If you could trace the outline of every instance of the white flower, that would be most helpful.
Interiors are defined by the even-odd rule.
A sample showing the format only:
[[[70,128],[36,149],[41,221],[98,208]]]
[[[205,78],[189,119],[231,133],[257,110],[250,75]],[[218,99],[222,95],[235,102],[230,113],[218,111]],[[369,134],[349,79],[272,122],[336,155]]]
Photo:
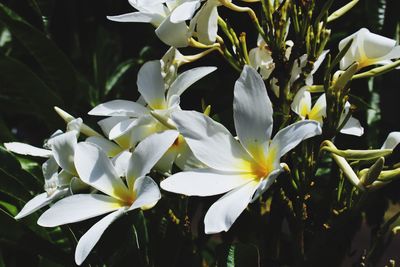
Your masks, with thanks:
[[[275,66],[271,55],[272,53],[267,45],[263,39],[261,35],[259,35],[257,41],[257,47],[250,50],[249,53],[250,65],[254,68],[259,71],[263,79],[268,79],[273,70],[274,70]]]
[[[344,70],[348,68],[352,63],[357,62],[359,64],[358,68],[360,69],[364,67],[377,64],[379,65],[383,65],[392,63],[392,59],[400,58],[400,46],[396,45],[396,41],[370,32],[367,28],[363,28],[358,31],[342,40],[339,44],[339,50],[341,50],[347,45],[349,41],[353,41],[349,49],[345,55],[342,59],[340,63],[340,69]]]
[[[157,185],[150,177],[145,176],[175,140],[179,134],[175,131],[166,131],[161,133],[150,136],[138,144],[134,152],[130,155],[129,164],[125,169],[125,173],[122,174],[116,164],[112,162],[100,148],[92,144],[85,142],[77,144],[75,155],[75,166],[81,180],[104,194],[76,194],[58,201],[39,218],[38,224],[45,227],[53,227],[65,224],[81,221],[104,214],[110,213],[90,228],[79,240],[75,253],[75,261],[79,265],[84,261],[109,225],[128,211],[139,208],[146,209],[155,205],[161,196]],[[126,179],[126,186],[122,178]]]
[[[307,90],[307,86],[305,86],[299,90],[299,91],[295,96],[293,101],[291,105],[291,109],[297,114],[299,115],[302,120],[306,119],[318,121],[322,126],[323,122],[323,119],[326,118],[326,98],[325,93],[321,95],[316,102],[312,108],[311,93]],[[351,135],[360,136],[364,134],[364,130],[359,121],[355,117],[350,116],[345,124],[340,131],[341,133]],[[343,112],[340,118],[339,125],[341,125],[347,117],[351,106],[349,102],[346,102],[344,108]]]
[[[133,22],[150,23],[156,27],[156,33],[160,40],[168,45],[176,47],[185,47],[188,45],[189,31],[185,21],[191,19],[200,5],[200,0],[175,0],[171,1],[165,0],[129,0],[129,3],[139,11],[115,16],[108,16],[107,18],[114,21],[123,22]]]
[[[205,233],[213,233],[227,231],[249,203],[269,188],[283,168],[280,163],[280,158],[303,140],[322,133],[318,123],[313,121],[302,121],[289,126],[279,131],[271,141],[273,123],[272,118],[273,110],[263,80],[253,68],[245,66],[239,79],[235,84],[234,97],[234,119],[236,131],[240,143],[233,137],[225,127],[200,113],[192,111],[177,111],[171,116],[183,136],[196,157],[209,167],[204,169],[181,172],[173,175],[161,182],[161,187],[165,190],[190,196],[208,196],[227,193],[210,207],[205,218]]]
[[[170,115],[176,110],[180,110],[180,96],[189,87],[197,81],[215,70],[215,67],[200,67],[188,70],[182,73],[172,82],[170,86],[165,84],[162,74],[160,61],[155,60],[145,63],[139,71],[137,81],[138,89],[141,95],[142,103],[123,100],[115,100],[101,104],[90,111],[89,115],[110,116],[114,116],[101,121],[99,123],[110,139],[114,140],[122,146],[126,148],[133,147],[137,142],[154,133],[164,131],[175,127],[167,123],[174,124],[170,119]],[[185,168],[186,157],[190,154],[187,150],[186,144],[183,139],[177,139],[172,148],[168,151],[164,162],[159,165],[161,171],[168,171],[176,158],[180,168]],[[160,119],[166,123],[160,123]]]
[[[67,196],[70,192],[71,187],[82,186],[78,179],[76,178],[77,174],[73,161],[77,142],[77,137],[82,120],[79,118],[68,123],[67,132],[64,133],[60,130],[56,131],[47,142],[47,146],[51,149],[38,148],[27,144],[15,142],[4,144],[7,150],[11,151],[18,154],[27,155],[39,157],[49,158],[42,166],[42,170],[45,181],[44,188],[45,192],[36,196],[25,204],[23,208],[15,217],[16,219],[20,219],[33,213],[43,207],[60,198]]]

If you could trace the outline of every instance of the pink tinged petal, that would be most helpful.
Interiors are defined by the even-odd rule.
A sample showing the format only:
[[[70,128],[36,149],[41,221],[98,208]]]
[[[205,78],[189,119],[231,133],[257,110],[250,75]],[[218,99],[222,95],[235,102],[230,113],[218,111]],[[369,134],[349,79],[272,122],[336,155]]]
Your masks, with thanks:
[[[75,261],[77,265],[81,265],[87,257],[101,237],[102,235],[109,226],[110,225],[124,214],[125,210],[124,209],[120,209],[115,211],[101,219],[101,220],[92,226],[80,239],[77,245],[75,252]]]
[[[197,67],[199,68],[194,68],[184,72],[178,76],[174,82],[173,82],[168,90],[167,94],[167,98],[169,99],[174,95],[180,96],[186,89],[199,80],[211,73],[217,69],[216,67]]]
[[[17,154],[23,155],[27,155],[31,156],[48,158],[48,157],[52,156],[52,151],[50,150],[35,147],[28,144],[16,142],[12,142],[8,143],[4,143],[4,145],[7,150]]]
[[[400,132],[391,132],[387,137],[384,143],[381,148],[382,149],[394,149],[400,142]]]
[[[176,130],[168,130],[163,132],[153,134],[145,139],[139,143],[132,154],[131,158],[129,162],[127,176],[127,180],[129,188],[132,188],[135,179],[145,175],[149,172],[176,140],[179,134]]]
[[[165,92],[164,81],[161,72],[161,64],[159,60],[154,60],[145,63],[140,69],[138,73],[138,77],[137,82],[138,90],[142,96],[152,109],[162,109],[166,107],[165,96]]]
[[[235,129],[241,143],[247,150],[251,154],[257,159],[263,155],[258,155],[259,152],[266,154],[268,149],[267,145],[271,135],[273,124],[272,113],[273,115],[272,104],[267,94],[264,82],[258,73],[251,66],[245,66],[239,78],[235,83],[233,109],[234,115]]]
[[[243,171],[242,161],[252,162],[254,161],[251,157],[238,141],[234,139],[227,129],[222,124],[218,123],[201,113],[193,111],[177,111],[172,114],[173,120],[177,126],[179,132],[184,136],[185,140],[195,156],[202,162],[213,169],[224,171]]]
[[[240,215],[246,208],[250,202],[254,193],[257,188],[258,182],[252,181],[229,192],[223,196],[212,205],[205,216],[204,222],[205,226],[205,234],[211,234],[218,233],[224,231],[228,231],[232,225]]]
[[[278,154],[275,156],[279,159],[288,152],[295,147],[304,140],[323,133],[319,123],[315,121],[307,120],[303,121],[297,122],[286,127],[278,132],[273,139],[270,146],[270,150],[274,151]]]
[[[251,181],[250,175],[239,173],[220,172],[210,169],[199,169],[191,171],[180,172],[173,175],[162,181],[160,185],[162,189],[170,192],[182,194],[189,196],[210,196],[224,193],[241,186]]]
[[[122,148],[113,142],[106,139],[102,137],[98,136],[93,136],[86,139],[85,142],[93,144],[97,146],[106,153],[108,157],[113,157],[120,153],[122,150]]]
[[[183,22],[190,19],[194,16],[194,14],[199,7],[200,5],[200,0],[194,0],[192,1],[188,1],[184,2],[178,6],[172,11],[171,16],[171,22],[176,23]]]
[[[76,170],[74,164],[74,156],[77,143],[77,137],[75,132],[68,132],[61,134],[49,139],[48,143],[52,149],[54,157],[60,167],[65,170],[72,174],[76,174]]]
[[[213,44],[216,39],[218,28],[218,14],[217,5],[220,3],[217,1],[207,1],[204,5],[200,10],[198,14],[197,21],[196,29],[197,35],[199,42],[206,44]]]
[[[129,209],[130,210],[136,209],[139,208],[144,209],[148,209],[154,206],[158,201],[161,197],[161,194],[159,189],[157,185],[154,181],[154,180],[147,176],[144,176],[139,178],[135,181],[134,188],[134,189],[136,193],[136,199],[133,203]]]
[[[350,117],[347,121],[346,123],[340,131],[341,133],[351,135],[358,136],[362,136],[364,132],[364,128],[361,125],[358,119],[354,118],[355,117]]]
[[[90,115],[103,116],[123,116],[136,117],[148,113],[148,112],[147,108],[142,105],[132,101],[122,100],[115,100],[104,103],[103,103],[97,106],[87,113]]]
[[[15,219],[20,219],[29,215],[42,208],[46,206],[57,199],[67,195],[68,193],[68,189],[64,189],[62,190],[58,190],[52,194],[50,195],[49,196],[46,192],[40,194],[36,196],[26,203],[22,209],[15,217]]]
[[[103,151],[93,144],[82,142],[77,145],[75,160],[76,169],[82,181],[102,192],[117,199],[119,199],[123,201],[131,197],[131,193],[130,193],[115,169],[111,161]]]
[[[166,44],[177,48],[183,47],[187,47],[188,45],[189,33],[189,29],[186,24],[185,22],[173,23],[170,19],[170,17],[167,17],[156,30],[155,32],[159,39]]]
[[[41,215],[37,222],[40,226],[47,227],[53,227],[85,220],[119,209],[122,207],[120,202],[113,198],[105,195],[95,194],[77,194],[65,198],[57,202],[49,209]]]

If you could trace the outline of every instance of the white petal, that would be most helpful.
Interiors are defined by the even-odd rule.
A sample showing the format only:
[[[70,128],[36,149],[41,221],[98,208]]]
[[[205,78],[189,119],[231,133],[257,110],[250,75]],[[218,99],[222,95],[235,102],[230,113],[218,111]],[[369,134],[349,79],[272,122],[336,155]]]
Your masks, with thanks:
[[[267,145],[271,135],[273,123],[272,114],[273,114],[272,105],[267,93],[264,82],[258,73],[251,66],[245,66],[239,78],[235,83],[233,109],[234,115],[235,129],[241,143],[254,158],[258,159],[259,152],[266,154],[267,149]]]
[[[191,171],[180,172],[173,175],[164,180],[160,183],[160,187],[164,190],[189,196],[209,196],[221,194],[243,185],[251,181],[250,177],[240,173],[219,172],[211,169],[200,169]]]
[[[315,121],[308,120],[304,121],[297,122],[286,127],[278,132],[273,139],[270,146],[270,151],[274,151],[278,154],[276,156],[278,159],[295,147],[304,140],[323,133],[319,123]]]
[[[113,157],[120,153],[122,150],[122,148],[113,142],[108,140],[103,137],[97,136],[93,136],[86,139],[85,142],[90,143],[96,145],[107,154],[108,157]]]
[[[52,151],[50,150],[35,147],[28,144],[16,142],[12,142],[8,143],[4,143],[5,148],[10,151],[18,154],[25,155],[48,158],[48,157],[52,156]]]
[[[143,119],[143,117],[138,117],[140,118],[135,118],[119,121],[121,122],[116,123],[109,133],[109,139],[113,140],[123,136],[126,135],[130,135],[129,131],[134,127],[140,124]],[[130,139],[130,136],[126,136],[124,137]]]
[[[297,92],[295,96],[291,105],[291,109],[303,119],[310,113],[311,109],[311,95],[306,86],[304,86]]]
[[[392,39],[372,33],[368,31],[363,34],[363,49],[367,58],[379,58],[383,57],[389,53],[395,46],[396,45],[396,41]]]
[[[167,95],[168,100],[171,96],[176,95],[180,96],[184,91],[194,83],[209,74],[217,69],[216,67],[199,67],[186,71],[178,76],[174,82],[171,85],[169,89]]]
[[[157,25],[162,21],[163,17],[158,14],[151,13],[137,12],[131,12],[133,13],[129,13],[113,16],[107,16],[107,19],[118,22],[132,22],[147,23],[151,23],[155,25]]]
[[[130,197],[130,193],[116,171],[111,161],[103,151],[93,144],[82,142],[77,145],[75,160],[76,169],[82,181],[88,184],[102,192],[118,199],[123,200]]]
[[[188,1],[184,2],[175,8],[171,14],[171,22],[176,23],[182,22],[191,19],[196,11],[200,5],[200,1],[198,0],[194,0],[192,1]]]
[[[326,99],[326,95],[324,94],[322,94],[317,100],[310,112],[309,115],[309,119],[315,120],[321,123],[322,125],[323,121],[323,118],[326,118],[326,106],[327,108]]]
[[[135,117],[148,113],[148,110],[142,105],[132,101],[122,100],[115,100],[104,103],[103,103],[97,106],[87,113],[90,115],[103,116],[126,116]]]
[[[121,208],[121,204],[115,199],[106,195],[94,194],[76,194],[78,195],[73,195],[56,202],[52,207],[42,214],[38,220],[38,224],[44,227],[53,227],[57,226],[81,221],[101,215]]]
[[[92,226],[80,239],[77,245],[75,253],[75,261],[77,265],[81,265],[89,254],[100,238],[104,232],[108,227],[110,225],[116,220],[124,214],[124,209],[120,209],[115,211],[101,219],[101,220]]]
[[[159,39],[166,44],[177,48],[183,47],[187,47],[188,45],[188,28],[185,22],[174,23],[170,21],[170,17],[167,17],[156,30],[155,32]]]
[[[74,158],[75,150],[77,143],[77,137],[75,132],[67,132],[56,136],[48,140],[48,143],[53,151],[53,155],[59,166],[63,169],[71,173],[72,174],[76,174],[76,170],[74,164]]]
[[[58,174],[59,166],[54,157],[50,157],[47,161],[43,163],[42,167],[42,171],[45,181],[48,180],[50,180],[53,176]]]
[[[381,148],[382,149],[394,149],[400,142],[400,132],[391,132],[387,137],[384,143]]]
[[[278,176],[283,172],[283,168],[284,167],[280,166],[278,168],[273,171],[265,178],[259,183],[251,201],[252,202],[253,202],[259,198],[275,181]]]
[[[132,153],[127,150],[123,151],[113,158],[112,157],[112,162],[116,171],[116,172],[119,177],[126,177],[128,166]]]
[[[43,207],[49,204],[55,200],[64,196],[68,194],[68,189],[62,189],[64,190],[59,190],[50,195],[49,196],[46,192],[38,195],[33,198],[25,204],[21,211],[15,216],[15,219],[20,219],[33,213]]]
[[[115,125],[122,121],[129,119],[129,117],[125,117],[115,116],[116,117],[111,117],[98,121],[98,124],[101,128],[104,134],[108,137],[111,130]]]
[[[134,185],[134,189],[136,193],[136,199],[133,203],[129,209],[130,210],[132,210],[138,208],[147,209],[153,207],[158,201],[161,197],[161,194],[159,189],[157,185],[154,181],[154,180],[147,176],[143,176],[145,177],[141,177],[136,180]]]
[[[347,121],[346,123],[340,131],[341,133],[351,135],[358,136],[362,136],[364,132],[364,130],[360,123],[356,118],[352,117],[350,117]]]
[[[218,18],[217,1],[207,1],[204,5],[200,10],[198,14],[196,31],[199,42],[206,44],[213,44],[216,39],[218,28]]]
[[[140,69],[138,73],[138,77],[137,82],[138,90],[143,97],[149,105],[151,107],[154,109],[162,109],[166,107],[164,82],[163,78],[161,74],[161,64],[159,60],[154,60],[145,63]]]
[[[314,61],[312,72],[311,70],[311,75],[315,74],[315,73],[319,68],[323,61],[325,60],[326,56],[329,52],[329,50],[324,50],[315,62]]]
[[[205,216],[204,222],[205,226],[205,233],[209,234],[218,233],[224,231],[228,231],[232,225],[242,212],[243,212],[250,202],[254,193],[257,188],[258,183],[253,181],[246,184],[229,192],[223,196],[212,205]]]
[[[252,161],[252,159],[242,146],[238,143],[224,126],[216,122],[207,116],[198,112],[192,111],[177,111],[172,114],[173,120],[177,126],[179,132],[184,136],[185,140],[196,157],[203,163],[212,168],[223,171],[242,171],[242,165],[243,161]]]
[[[135,179],[145,175],[149,172],[171,146],[177,138],[179,133],[174,130],[170,130],[159,133],[156,133],[146,138],[138,144],[133,153],[129,162],[128,169],[127,179],[129,187],[133,186],[133,183]]]

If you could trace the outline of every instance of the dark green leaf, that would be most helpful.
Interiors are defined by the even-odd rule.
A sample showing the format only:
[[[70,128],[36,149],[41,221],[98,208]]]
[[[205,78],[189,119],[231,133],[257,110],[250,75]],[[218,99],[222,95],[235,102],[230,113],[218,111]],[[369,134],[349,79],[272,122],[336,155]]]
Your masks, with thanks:
[[[13,11],[4,5],[0,3],[0,21],[4,23],[9,29],[13,36],[14,36],[25,46],[40,65],[47,75],[47,77],[52,87],[60,93],[64,99],[70,99],[75,96],[74,91],[77,85],[77,80],[75,71],[71,63],[62,51],[49,39],[41,32],[34,28]]]

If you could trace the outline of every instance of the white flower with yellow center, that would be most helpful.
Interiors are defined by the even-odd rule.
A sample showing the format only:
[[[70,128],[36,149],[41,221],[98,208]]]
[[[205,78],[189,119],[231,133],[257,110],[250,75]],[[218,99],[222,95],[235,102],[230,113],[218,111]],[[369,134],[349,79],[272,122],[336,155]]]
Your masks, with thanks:
[[[302,120],[306,119],[318,121],[322,126],[323,122],[323,119],[326,118],[326,109],[327,107],[325,94],[322,94],[317,100],[313,107],[312,104],[311,94],[308,90],[308,86],[305,86],[299,90],[299,92],[295,96],[291,106],[292,111],[299,115]],[[339,126],[347,119],[340,132],[344,134],[359,136],[363,135],[364,130],[359,121],[355,118],[351,116],[347,118],[350,111],[351,104],[346,101],[343,112],[340,117]]]
[[[360,69],[372,65],[384,65],[392,63],[392,59],[400,58],[400,47],[395,40],[372,33],[367,28],[363,28],[342,40],[339,44],[339,50],[342,50],[352,39],[352,43],[349,49],[340,62],[340,69],[345,70],[354,62],[358,62],[358,68]]]
[[[273,121],[272,117],[273,111],[263,80],[253,68],[245,66],[240,77],[235,85],[234,94],[234,120],[239,142],[235,139],[223,125],[200,113],[192,111],[177,111],[173,113],[172,118],[195,156],[209,168],[182,172],[173,175],[161,182],[161,187],[165,190],[190,196],[209,196],[227,193],[210,207],[205,218],[205,233],[213,233],[227,231],[249,203],[269,188],[283,168],[280,163],[280,158],[303,140],[322,133],[318,123],[313,121],[302,121],[289,126],[279,131],[271,141]]]
[[[129,165],[124,168],[126,171],[121,178],[120,168],[116,166],[98,146],[85,142],[77,144],[75,155],[75,166],[81,180],[101,192],[96,194],[76,194],[58,201],[39,218],[38,224],[45,227],[52,227],[84,220],[108,213],[110,213],[90,228],[79,240],[75,253],[75,261],[79,265],[84,261],[109,225],[128,211],[139,208],[146,209],[154,206],[161,197],[158,186],[151,178],[146,175],[176,139],[179,134],[175,131],[166,131],[148,137],[139,144],[130,156]],[[122,180],[126,178],[126,184]]]
[[[145,63],[139,71],[137,83],[139,91],[141,95],[141,102],[137,102],[122,100],[115,100],[101,104],[90,111],[89,115],[108,116],[113,116],[99,122],[99,123],[110,139],[114,140],[123,147],[130,148],[134,146],[137,142],[154,133],[163,131],[174,128],[173,123],[170,119],[170,115],[176,110],[180,110],[180,96],[194,83],[217,69],[214,67],[200,67],[188,70],[178,75],[174,81],[169,85],[165,83],[162,74],[161,64],[159,60],[156,60]],[[184,155],[188,154],[185,141],[181,138],[176,140],[175,144],[166,156],[166,160],[161,163],[160,171],[168,171],[176,157],[178,160],[179,167],[184,168],[183,166],[186,161]],[[161,119],[164,123],[160,122]]]

